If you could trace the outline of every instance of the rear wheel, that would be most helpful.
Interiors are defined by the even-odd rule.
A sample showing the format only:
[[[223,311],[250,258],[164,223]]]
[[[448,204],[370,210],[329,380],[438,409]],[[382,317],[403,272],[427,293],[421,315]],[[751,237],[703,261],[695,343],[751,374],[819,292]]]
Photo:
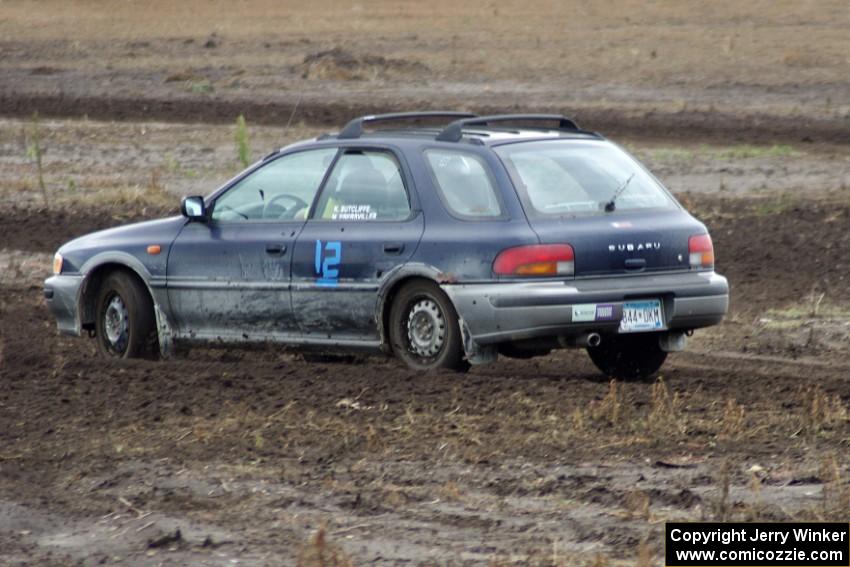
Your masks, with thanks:
[[[108,274],[103,281],[98,292],[95,325],[98,350],[103,355],[115,358],[150,358],[156,356],[158,349],[154,310],[151,298],[144,286],[134,277],[121,271]]]
[[[415,281],[404,286],[396,295],[391,308],[389,322],[389,336],[395,355],[409,367],[418,370],[449,369],[463,371],[468,369],[469,365],[463,358],[462,340],[456,312],[448,297],[434,284],[426,281]]]
[[[599,346],[586,349],[593,362],[601,372],[610,377],[624,381],[633,381],[645,379],[658,371],[667,357],[667,353],[660,348],[658,335],[653,333],[627,336],[620,335],[609,337],[604,337]]]

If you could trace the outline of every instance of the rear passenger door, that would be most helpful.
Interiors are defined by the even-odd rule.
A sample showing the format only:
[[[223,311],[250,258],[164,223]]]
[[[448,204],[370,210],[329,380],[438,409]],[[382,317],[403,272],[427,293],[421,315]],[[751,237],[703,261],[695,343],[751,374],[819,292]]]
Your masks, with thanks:
[[[377,342],[379,338],[375,315],[379,282],[390,270],[406,262],[416,250],[424,228],[423,216],[413,203],[409,171],[396,152],[381,148],[348,148],[339,154],[295,246],[292,268],[292,291],[293,311],[302,334],[308,340],[348,343]]]

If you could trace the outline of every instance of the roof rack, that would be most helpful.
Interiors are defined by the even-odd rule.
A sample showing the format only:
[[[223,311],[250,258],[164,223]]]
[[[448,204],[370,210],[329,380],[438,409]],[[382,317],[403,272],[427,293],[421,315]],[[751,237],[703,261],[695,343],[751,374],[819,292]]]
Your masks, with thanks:
[[[484,126],[497,122],[527,122],[550,121],[557,121],[559,130],[574,132],[584,132],[578,126],[576,122],[571,119],[561,115],[551,114],[507,114],[505,115],[479,116],[460,119],[453,122],[440,132],[436,138],[437,141],[443,141],[456,142],[461,140],[464,127],[477,125]]]
[[[465,112],[443,111],[424,111],[422,112],[410,112],[394,113],[375,115],[368,115],[353,119],[347,123],[337,136],[338,139],[355,139],[360,137],[363,133],[363,124],[387,121],[418,120],[434,118],[464,119],[471,119],[477,117],[477,114]]]

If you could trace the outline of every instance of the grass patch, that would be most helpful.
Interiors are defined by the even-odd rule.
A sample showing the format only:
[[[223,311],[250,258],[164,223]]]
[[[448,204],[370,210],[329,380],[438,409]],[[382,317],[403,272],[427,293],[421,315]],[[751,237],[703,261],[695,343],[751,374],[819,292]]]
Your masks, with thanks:
[[[798,198],[787,193],[781,193],[778,197],[772,198],[767,198],[759,201],[753,206],[753,211],[756,216],[771,216],[781,214],[790,210],[799,204]]]
[[[205,80],[190,82],[188,86],[190,91],[194,94],[211,95],[215,90],[213,86],[208,80],[204,79]]]
[[[745,144],[718,150],[716,156],[722,159],[744,159],[774,157],[786,157],[799,154],[792,146],[784,144],[773,145],[769,146],[760,146]]]
[[[44,173],[43,160],[44,150],[42,144],[42,136],[39,121],[38,112],[33,114],[31,129],[29,133],[29,140],[27,144],[27,157],[33,160],[36,166],[38,186],[42,196],[45,208],[49,208],[50,202],[44,178]]]
[[[670,162],[679,161],[683,161],[688,162],[693,160],[701,153],[698,151],[681,148],[658,148],[645,153],[653,160]]]
[[[163,165],[166,172],[175,175],[181,175],[193,179],[198,177],[199,173],[193,169],[183,167],[181,164],[173,154],[168,154],[165,159]]]
[[[650,160],[664,162],[691,162],[699,159],[710,160],[739,160],[761,158],[776,158],[796,156],[800,153],[792,146],[787,144],[759,145],[744,144],[728,146],[711,146],[703,144],[692,148],[674,147],[662,147],[649,149],[636,147],[628,147],[630,151]]]
[[[142,186],[137,185],[99,188],[93,191],[80,192],[70,195],[64,195],[56,200],[61,205],[80,205],[88,207],[105,207],[103,208],[137,211],[148,208],[163,209],[170,209],[175,208],[176,198],[167,192],[159,182],[157,173],[153,173],[149,184]]]
[[[235,140],[238,159],[243,168],[247,168],[250,164],[250,148],[248,138],[248,130],[245,118],[240,114],[236,120]]]

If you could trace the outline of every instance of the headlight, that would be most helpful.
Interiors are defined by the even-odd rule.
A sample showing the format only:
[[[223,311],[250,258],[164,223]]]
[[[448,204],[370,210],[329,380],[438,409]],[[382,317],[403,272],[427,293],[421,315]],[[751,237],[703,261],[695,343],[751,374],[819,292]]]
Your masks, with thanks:
[[[54,275],[60,274],[62,269],[63,262],[63,258],[60,253],[55,253],[53,261],[53,271]]]

